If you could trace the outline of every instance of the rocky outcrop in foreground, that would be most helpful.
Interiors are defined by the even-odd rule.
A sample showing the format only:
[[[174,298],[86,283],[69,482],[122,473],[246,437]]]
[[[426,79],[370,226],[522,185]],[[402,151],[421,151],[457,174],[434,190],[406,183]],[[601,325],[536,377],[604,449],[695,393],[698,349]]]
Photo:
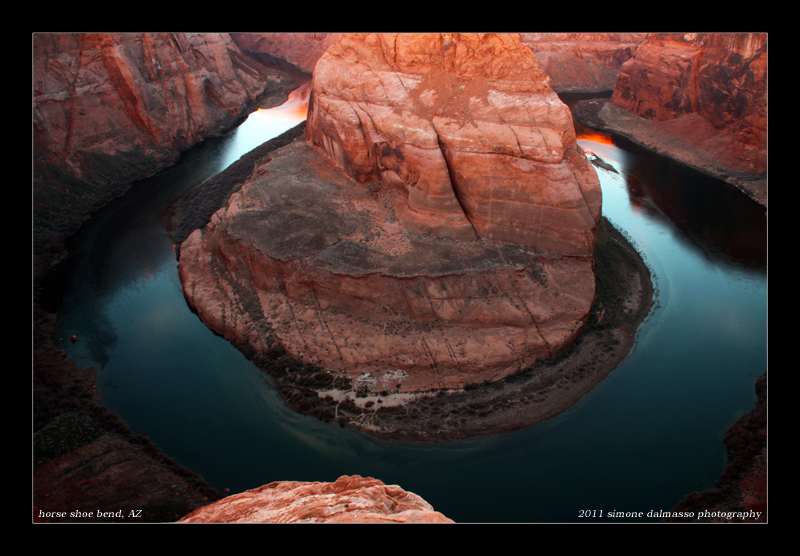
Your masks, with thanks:
[[[286,481],[271,483],[261,487],[228,497],[196,510],[179,521],[179,523],[454,523],[436,510],[422,498],[395,485],[386,485],[379,480],[355,476],[341,476],[333,483]]]
[[[650,34],[631,59],[623,65],[614,94],[598,115],[608,128],[647,146],[740,187],[760,203],[766,204],[767,140],[767,35],[763,33]]]
[[[551,78],[551,88],[560,93],[598,93],[614,90],[622,65],[630,59],[645,37],[646,33],[521,33],[521,39],[534,53],[541,68]]]
[[[259,353],[283,351],[306,364],[316,366],[327,397],[354,392],[382,393],[382,403],[397,403],[404,393],[448,389],[500,379],[540,359],[552,358],[573,341],[585,323],[595,297],[594,250],[600,215],[601,194],[598,178],[576,142],[570,113],[553,92],[529,49],[512,36],[400,35],[345,36],[316,65],[306,143],[295,142],[273,153],[203,230],[195,230],[181,246],[179,271],[186,298],[212,330]]]

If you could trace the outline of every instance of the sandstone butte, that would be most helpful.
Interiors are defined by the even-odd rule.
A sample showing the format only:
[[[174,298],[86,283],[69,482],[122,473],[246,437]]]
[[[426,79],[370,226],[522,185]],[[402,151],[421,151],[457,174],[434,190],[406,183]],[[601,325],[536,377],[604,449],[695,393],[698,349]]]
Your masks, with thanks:
[[[416,494],[408,492],[395,485],[386,485],[378,479],[355,476],[341,476],[334,483],[285,481],[271,483],[261,487],[230,496],[198,509],[181,519],[178,523],[192,524],[201,523],[454,523],[450,519],[435,511],[430,504]]]
[[[401,34],[346,34],[325,52],[314,69],[306,138],[273,152],[203,229],[194,231],[181,246],[179,270],[186,299],[208,326],[235,343],[262,353],[278,350],[350,381],[347,388],[396,393],[451,389],[499,379],[541,359],[552,358],[572,342],[585,324],[595,296],[594,251],[601,211],[601,190],[597,176],[577,143],[570,110],[558,99],[532,53],[515,35]]]
[[[649,34],[631,58],[623,65],[612,97],[599,114],[610,128],[652,148],[719,177],[739,187],[760,203],[766,205],[767,135],[767,33],[656,33]]]

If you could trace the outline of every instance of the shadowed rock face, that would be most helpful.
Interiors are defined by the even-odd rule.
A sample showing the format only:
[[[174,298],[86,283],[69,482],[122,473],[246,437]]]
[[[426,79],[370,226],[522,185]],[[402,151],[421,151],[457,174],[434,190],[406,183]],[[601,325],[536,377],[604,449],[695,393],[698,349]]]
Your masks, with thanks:
[[[697,149],[732,171],[754,174],[767,172],[767,33],[675,33],[671,34],[650,34],[630,60],[624,64],[611,102],[614,106],[651,121],[659,128],[687,138]]]
[[[313,96],[315,114],[308,122],[308,142],[297,141],[273,153],[203,230],[193,232],[181,246],[179,270],[186,298],[210,327],[235,342],[265,353],[277,346],[299,360],[335,373],[376,392],[414,392],[463,387],[469,384],[497,380],[540,359],[553,357],[574,340],[586,320],[595,295],[593,251],[600,208],[598,178],[575,142],[570,113],[550,91],[529,50],[512,37],[424,38],[423,42],[372,36],[356,38],[347,36],[318,63]],[[463,84],[469,95],[446,99]],[[348,99],[325,94],[332,86]],[[383,90],[389,97],[373,104]],[[336,68],[347,59],[348,71]],[[472,114],[494,114],[477,120]]]
[[[287,61],[297,67],[309,73],[313,73],[315,64],[329,46],[336,42],[340,33],[231,33],[232,40],[244,51],[255,54],[267,54]]]
[[[522,40],[534,53],[541,68],[547,73],[551,80],[551,88],[560,93],[594,93],[614,90],[622,64],[630,59],[647,34],[641,33],[521,33]]]
[[[98,182],[136,178],[136,166],[156,162],[166,164],[185,148],[233,123],[248,103],[257,98],[276,77],[265,74],[266,69],[243,55],[226,34],[145,33],[48,33],[33,35],[33,125],[36,162],[72,176]]]
[[[355,476],[341,476],[334,483],[285,481],[271,483],[258,488],[234,495],[194,511],[179,521],[179,523],[454,523],[436,510],[422,498],[395,485],[386,485],[377,479]]]

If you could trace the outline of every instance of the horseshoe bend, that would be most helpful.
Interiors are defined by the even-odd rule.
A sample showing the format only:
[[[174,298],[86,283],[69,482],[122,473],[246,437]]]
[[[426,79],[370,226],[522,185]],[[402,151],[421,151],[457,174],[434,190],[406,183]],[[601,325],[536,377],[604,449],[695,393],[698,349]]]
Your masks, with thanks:
[[[325,52],[315,68],[305,134],[263,156],[248,177],[204,227],[196,230],[180,246],[179,273],[187,301],[209,327],[228,339],[266,370],[288,403],[300,411],[389,438],[439,440],[516,428],[543,420],[571,406],[613,369],[634,343],[634,331],[653,301],[648,270],[626,240],[602,219],[600,181],[577,142],[570,112],[553,91],[531,52],[514,37],[489,35],[347,35]]]

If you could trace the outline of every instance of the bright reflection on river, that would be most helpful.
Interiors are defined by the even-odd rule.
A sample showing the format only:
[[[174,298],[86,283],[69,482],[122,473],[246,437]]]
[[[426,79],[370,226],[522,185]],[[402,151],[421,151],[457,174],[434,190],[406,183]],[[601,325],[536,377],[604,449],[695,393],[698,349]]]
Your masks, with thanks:
[[[226,154],[220,160],[220,171],[236,161],[242,154],[250,151],[264,142],[264,137],[274,137],[306,120],[310,88],[310,82],[290,93],[287,101],[279,107],[267,109],[259,109],[249,115],[246,121],[237,127],[231,138]]]

